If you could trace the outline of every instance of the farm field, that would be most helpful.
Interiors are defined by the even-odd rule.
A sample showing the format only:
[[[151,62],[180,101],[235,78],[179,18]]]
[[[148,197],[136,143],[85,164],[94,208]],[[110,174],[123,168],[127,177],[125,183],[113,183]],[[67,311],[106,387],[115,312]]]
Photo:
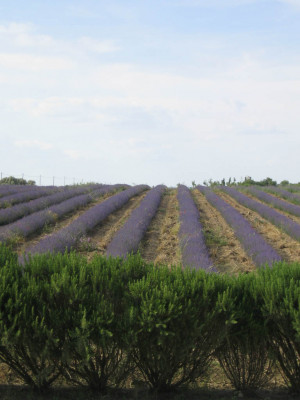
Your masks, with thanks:
[[[146,185],[131,186],[125,185],[98,185],[73,187],[54,187],[1,187],[0,196],[0,242],[11,244],[23,263],[29,254],[64,251],[73,249],[90,259],[96,254],[125,257],[127,253],[139,252],[145,261],[157,264],[189,266],[193,268],[223,273],[236,274],[241,272],[248,273],[263,265],[282,260],[290,262],[300,261],[300,194],[293,187],[293,193],[284,189],[268,187],[262,188],[248,187],[242,191],[232,187],[218,187],[213,189],[203,186],[198,186],[191,189],[181,184],[176,188],[168,188],[162,185],[151,188]]]
[[[166,285],[163,290],[156,290],[154,295],[171,295],[173,290],[168,279],[172,276],[178,286],[176,290],[186,290],[183,295],[178,310],[186,310],[186,317],[194,320],[187,307],[194,307],[203,330],[207,323],[209,336],[225,334],[224,323],[215,312],[215,320],[208,318],[205,310],[214,299],[200,290],[206,298],[201,304],[201,297],[196,297],[198,304],[188,300],[190,293],[194,293],[188,285],[188,279],[182,282],[179,273],[196,277],[189,269],[198,271],[201,278],[196,286],[210,280],[217,296],[222,292],[224,296],[223,302],[233,301],[238,310],[240,302],[234,296],[229,300],[230,286],[238,288],[243,306],[238,326],[227,315],[234,336],[234,328],[249,322],[245,316],[252,315],[252,294],[249,283],[257,275],[269,282],[268,271],[275,271],[274,283],[278,267],[283,268],[283,279],[290,279],[289,272],[284,266],[296,262],[291,272],[297,278],[300,255],[300,193],[293,186],[293,192],[277,187],[237,187],[221,186],[213,187],[180,185],[176,187],[118,184],[114,185],[94,184],[71,187],[0,187],[0,231],[1,261],[7,256],[6,243],[12,249],[17,267],[24,271],[24,266],[28,269],[20,289],[27,293],[27,275],[39,280],[40,268],[44,268],[42,258],[38,258],[36,266],[30,256],[52,253],[65,253],[57,258],[46,257],[53,274],[52,290],[46,292],[54,296],[54,305],[57,299],[55,279],[66,278],[68,274],[77,274],[74,262],[80,264],[81,271],[88,270],[87,279],[99,279],[98,273],[105,264],[115,272],[114,279],[120,279],[113,263],[124,263],[118,257],[125,260],[134,273],[145,274],[126,301],[133,301],[135,308],[140,302],[132,299],[143,287],[147,296],[152,285]],[[200,373],[201,378],[172,397],[160,394],[161,398],[232,398],[244,396],[246,392],[233,391],[237,388],[223,366],[220,353],[209,353],[210,365],[207,375]],[[260,348],[263,336],[260,330],[259,342],[254,344],[255,351],[262,355],[263,367],[255,366],[267,378],[258,383],[257,390],[261,398],[290,398],[285,380],[266,350]],[[12,359],[0,350],[0,395],[9,400],[19,397],[18,390],[24,390],[30,399],[31,393],[24,383],[38,387],[20,373],[14,374],[17,363],[9,364]],[[137,398],[141,395],[148,399],[157,398],[148,391],[149,387],[140,388],[134,384],[135,371],[122,388],[117,386],[115,393],[106,398]],[[56,399],[72,397],[72,380],[59,372],[49,395]],[[2,285],[2,291],[11,290],[6,281],[11,279],[14,286],[14,272],[4,262]],[[65,305],[72,310],[73,293],[90,296],[90,280],[82,291],[64,289],[70,298]],[[27,332],[27,304],[23,309],[23,297],[21,297],[20,323]],[[184,318],[181,326],[175,310],[173,317],[176,322],[173,329],[178,338],[185,329]],[[161,350],[154,340],[153,351],[149,353],[144,365],[151,365],[153,355]],[[93,312],[99,313],[101,308],[98,297],[93,306],[85,305]],[[36,290],[49,290],[45,280],[41,286],[38,280]],[[62,271],[59,263],[64,259],[71,269]],[[100,297],[106,291],[95,287],[91,292]],[[204,351],[210,343],[206,337],[204,344],[199,345],[199,351]],[[30,288],[27,300],[37,307],[35,296],[31,297]],[[151,341],[147,328],[141,344]],[[140,254],[132,265],[128,254]],[[172,352],[166,339],[164,353]],[[15,303],[2,301],[3,308]],[[152,276],[149,280],[151,286],[146,285],[147,273]],[[111,278],[104,274],[98,283]],[[158,383],[149,380],[152,386],[160,387]],[[239,349],[239,357],[248,351]],[[84,391],[81,396],[95,396]],[[62,323],[54,317],[51,323]],[[228,313],[231,306],[221,308]],[[291,357],[298,353],[295,346]],[[278,263],[275,268],[263,268]],[[18,340],[18,334],[8,340]],[[182,339],[176,339],[173,345],[180,343]],[[216,342],[209,345],[217,347],[218,342],[216,337]],[[160,325],[154,317],[156,329]],[[155,303],[149,303],[149,311]],[[263,307],[258,312],[267,312]],[[2,310],[2,319],[7,318]],[[73,262],[71,251],[75,251]],[[181,266],[177,270],[171,266]],[[66,322],[70,315],[66,312]],[[67,330],[72,329],[67,322]],[[221,329],[215,328],[219,322]],[[128,289],[123,281],[124,290]],[[230,330],[227,337],[231,340]],[[259,284],[255,290],[259,293]],[[118,307],[122,302],[117,300]]]

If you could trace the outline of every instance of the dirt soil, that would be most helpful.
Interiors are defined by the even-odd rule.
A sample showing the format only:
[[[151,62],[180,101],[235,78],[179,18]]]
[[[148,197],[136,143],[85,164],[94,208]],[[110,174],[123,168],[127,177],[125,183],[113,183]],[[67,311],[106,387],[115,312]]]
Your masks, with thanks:
[[[241,205],[229,195],[221,191],[217,191],[218,195],[240,212],[250,223],[253,228],[257,230],[264,238],[281,256],[285,260],[291,262],[296,261],[300,261],[300,243],[295,240],[275,226],[255,212]]]
[[[78,251],[82,254],[84,254],[88,259],[92,258],[95,254],[100,254],[104,255],[106,253],[106,249],[113,237],[116,233],[124,224],[130,215],[133,209],[137,208],[142,200],[146,195],[149,192],[147,191],[133,197],[121,208],[107,217],[106,219],[91,232],[89,234],[86,243],[83,242],[81,246],[78,247]]]
[[[215,267],[221,272],[233,274],[236,274],[240,272],[250,272],[256,268],[253,262],[245,252],[231,227],[227,223],[218,210],[217,210],[206,200],[205,196],[196,189],[191,192],[200,214],[200,219],[205,235],[207,246]]]
[[[101,203],[108,198],[112,196],[117,193],[107,193],[102,196],[97,200],[90,203],[85,206],[78,209],[74,212],[66,214],[54,224],[48,225],[44,227],[42,231],[32,235],[28,239],[20,240],[16,245],[15,250],[19,255],[26,251],[26,249],[37,244],[41,240],[48,236],[49,236],[72,223],[76,219],[85,212],[96,205]]]
[[[0,363],[0,398],[7,400],[67,400],[94,400],[102,398],[108,400],[142,399],[149,400],[221,400],[235,400],[240,397],[246,400],[254,399],[283,400],[294,400],[297,398],[290,395],[279,372],[275,371],[274,377],[270,381],[264,389],[261,389],[251,395],[238,396],[239,392],[235,391],[216,359],[212,363],[208,377],[199,378],[196,382],[173,393],[157,394],[151,394],[144,386],[138,387],[132,386],[132,382],[130,378],[123,389],[113,391],[102,397],[96,392],[90,391],[86,388],[71,385],[60,377],[46,393],[42,393],[34,392],[19,379],[13,373],[5,364]]]
[[[148,262],[152,262],[156,264],[164,264],[169,266],[174,265],[179,265],[181,262],[181,258],[178,239],[179,221],[179,217],[177,197],[177,189],[167,189],[163,197],[157,213],[153,219],[140,245],[139,250],[143,258]]]

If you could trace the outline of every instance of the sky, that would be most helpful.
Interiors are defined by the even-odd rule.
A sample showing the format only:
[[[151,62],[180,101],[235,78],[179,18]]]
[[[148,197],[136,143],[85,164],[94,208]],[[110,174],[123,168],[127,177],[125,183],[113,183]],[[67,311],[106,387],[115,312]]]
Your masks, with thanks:
[[[271,177],[279,182],[284,179],[294,182],[300,182],[300,0],[22,0],[0,2],[0,171],[3,176],[14,175],[46,184],[58,184],[80,182],[122,183],[175,186],[179,183],[190,185],[193,181],[201,185],[204,180],[251,176],[255,180]]]

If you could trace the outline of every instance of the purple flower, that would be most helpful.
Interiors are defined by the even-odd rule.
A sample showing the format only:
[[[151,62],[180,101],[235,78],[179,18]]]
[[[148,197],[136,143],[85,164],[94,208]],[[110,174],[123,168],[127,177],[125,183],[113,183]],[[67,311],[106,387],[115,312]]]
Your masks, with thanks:
[[[130,216],[108,245],[106,255],[109,256],[116,256],[125,257],[129,253],[137,251],[139,244],[143,237],[160,204],[161,198],[166,188],[164,185],[159,185],[149,191],[137,209],[133,210]]]
[[[182,256],[182,262],[184,266],[189,266],[197,269],[201,268],[209,271],[216,272],[218,271],[213,267],[212,261],[209,256],[204,237],[202,226],[199,219],[199,212],[193,200],[189,189],[183,185],[179,185],[177,197],[179,204],[179,217],[180,221],[179,238]]]
[[[282,259],[279,255],[249,223],[240,213],[218,196],[209,188],[202,186],[197,186],[197,189],[206,196],[207,200],[219,211],[227,222],[233,229],[235,234],[241,243],[246,252],[258,267],[259,266],[267,264],[271,265],[275,261],[279,261]]]
[[[250,198],[236,190],[232,188],[228,187],[222,187],[222,189],[235,199],[241,204],[257,212],[272,223],[280,228],[297,240],[300,241],[300,225],[295,222],[286,216],[278,212],[272,208],[255,200]]]
[[[130,198],[149,188],[147,185],[138,185],[116,194],[91,208],[81,215],[68,226],[49,236],[41,240],[34,246],[27,251],[27,253],[36,254],[34,253],[61,252],[69,251],[74,247],[81,237],[85,235],[103,221],[108,215],[117,210],[127,203]],[[20,262],[24,262],[24,257],[20,257]]]
[[[253,187],[246,188],[248,192],[264,202],[270,204],[274,207],[282,210],[299,217],[300,215],[300,206],[293,204],[288,203],[261,190],[259,190]],[[290,198],[295,199],[295,195],[293,196],[290,192]],[[298,201],[300,201],[300,199],[298,196]],[[278,192],[279,194],[282,193]]]

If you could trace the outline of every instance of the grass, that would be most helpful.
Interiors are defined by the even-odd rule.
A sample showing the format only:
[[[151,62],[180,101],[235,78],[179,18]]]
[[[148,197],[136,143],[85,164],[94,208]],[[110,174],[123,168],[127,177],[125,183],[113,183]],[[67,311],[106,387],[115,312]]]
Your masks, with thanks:
[[[208,247],[209,246],[216,245],[220,246],[224,246],[228,244],[227,240],[223,237],[218,232],[210,230],[211,229],[206,229],[202,232],[204,233],[205,241]]]

